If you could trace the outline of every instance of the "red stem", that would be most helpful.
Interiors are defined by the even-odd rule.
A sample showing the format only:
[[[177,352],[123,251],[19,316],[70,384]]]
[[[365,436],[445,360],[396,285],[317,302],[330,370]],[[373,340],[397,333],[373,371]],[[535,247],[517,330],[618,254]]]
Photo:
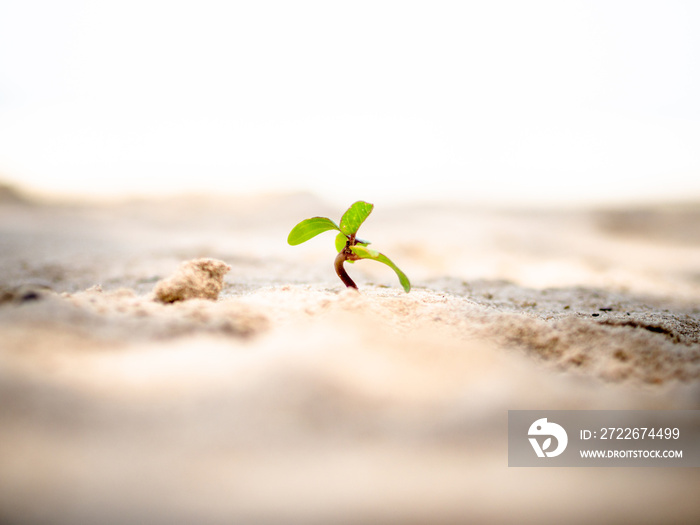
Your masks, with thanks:
[[[335,259],[335,270],[337,274],[341,280],[347,287],[357,289],[357,286],[347,273],[344,268],[344,261],[350,259],[349,255],[354,255],[347,247],[338,254]]]

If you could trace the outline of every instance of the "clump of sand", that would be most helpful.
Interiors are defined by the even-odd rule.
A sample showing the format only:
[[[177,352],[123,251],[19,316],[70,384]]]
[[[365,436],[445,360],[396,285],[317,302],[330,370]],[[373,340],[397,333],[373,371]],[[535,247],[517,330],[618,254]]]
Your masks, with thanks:
[[[203,299],[216,300],[222,290],[224,275],[232,268],[221,260],[206,258],[200,258],[182,263],[174,274],[169,277],[158,282],[153,291],[156,301],[170,303],[192,299]]]

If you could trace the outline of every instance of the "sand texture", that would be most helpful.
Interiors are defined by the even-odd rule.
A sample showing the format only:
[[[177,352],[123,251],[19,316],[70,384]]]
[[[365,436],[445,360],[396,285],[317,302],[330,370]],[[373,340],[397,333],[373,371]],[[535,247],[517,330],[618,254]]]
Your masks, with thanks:
[[[132,523],[464,523],[468,522],[611,523],[697,522],[700,518],[698,469],[508,469],[506,425],[508,409],[700,409],[700,207],[687,205],[608,210],[556,211],[493,210],[443,203],[401,207],[377,206],[359,233],[406,271],[414,288],[406,295],[392,270],[369,260],[346,266],[360,291],[346,289],[333,272],[334,235],[328,232],[296,248],[286,245],[287,233],[300,220],[317,214],[338,219],[343,210],[307,194],[234,198],[193,197],[105,204],[46,204],[4,190],[0,195],[0,522],[17,524]]]
[[[202,258],[183,262],[174,274],[156,283],[153,292],[155,300],[164,303],[170,303],[195,299],[202,299],[217,300],[223,286],[223,276],[231,269],[226,263],[213,259]]]

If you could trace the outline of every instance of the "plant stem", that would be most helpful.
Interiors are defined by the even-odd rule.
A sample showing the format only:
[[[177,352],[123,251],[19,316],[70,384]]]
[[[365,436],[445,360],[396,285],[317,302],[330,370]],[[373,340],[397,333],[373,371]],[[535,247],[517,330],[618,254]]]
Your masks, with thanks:
[[[347,287],[357,289],[357,286],[347,273],[344,268],[344,261],[349,259],[349,255],[354,255],[347,247],[338,254],[335,259],[335,270],[337,274],[341,280]]]

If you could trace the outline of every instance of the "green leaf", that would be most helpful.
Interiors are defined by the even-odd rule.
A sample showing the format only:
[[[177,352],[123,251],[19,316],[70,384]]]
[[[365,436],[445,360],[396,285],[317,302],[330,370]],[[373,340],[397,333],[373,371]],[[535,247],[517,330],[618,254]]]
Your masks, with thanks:
[[[338,253],[342,251],[345,247],[347,243],[348,237],[341,232],[336,237],[335,242],[335,246]],[[370,244],[370,241],[363,240],[355,238],[355,240],[357,245],[366,246]],[[353,261],[347,261],[352,263]]]
[[[337,234],[335,241],[335,246],[338,253],[340,253],[345,247],[348,239],[346,235],[341,232]]]
[[[323,217],[314,217],[302,221],[295,226],[291,231],[287,240],[288,244],[293,245],[297,245],[303,243],[319,234],[329,230],[338,230],[340,229],[336,223],[330,219]]]
[[[373,210],[374,205],[363,201],[357,201],[349,207],[340,220],[340,231],[347,236],[355,234],[361,225]]]
[[[379,252],[378,251],[357,245],[350,248],[357,256],[363,259],[371,259],[385,264],[393,269],[397,275],[402,286],[407,293],[410,291],[411,287],[410,282],[406,275],[387,257]]]

